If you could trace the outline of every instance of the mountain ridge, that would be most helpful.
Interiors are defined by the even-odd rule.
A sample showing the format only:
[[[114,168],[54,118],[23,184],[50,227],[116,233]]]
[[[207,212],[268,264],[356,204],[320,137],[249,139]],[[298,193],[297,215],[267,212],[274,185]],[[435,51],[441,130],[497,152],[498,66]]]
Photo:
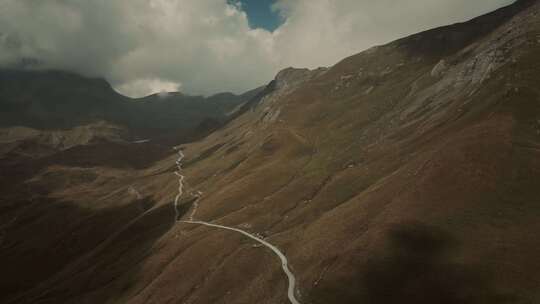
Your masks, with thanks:
[[[146,97],[133,99],[122,95],[115,91],[109,83],[99,78],[88,78],[73,73],[61,71],[28,71],[8,69],[1,69],[0,74],[0,99],[3,109],[0,121],[3,127],[24,126],[42,129],[64,129],[101,120],[123,125],[131,129],[146,129],[155,128],[154,133],[165,131],[178,131],[182,129],[193,129],[206,119],[213,119],[222,122],[226,120],[225,114],[257,93],[260,89],[251,90],[239,95],[228,93],[219,93],[208,97],[198,96],[191,96],[176,92],[165,94],[154,94]],[[148,115],[156,122],[150,126],[147,122]],[[173,115],[182,118],[174,120]]]

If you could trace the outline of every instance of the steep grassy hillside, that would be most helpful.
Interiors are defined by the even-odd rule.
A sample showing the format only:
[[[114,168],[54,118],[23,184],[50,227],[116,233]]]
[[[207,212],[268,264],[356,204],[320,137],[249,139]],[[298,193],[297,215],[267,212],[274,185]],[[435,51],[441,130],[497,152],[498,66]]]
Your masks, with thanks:
[[[540,1],[519,1],[510,6],[471,21],[421,33],[348,57],[329,69],[307,70],[287,69],[279,73],[263,93],[242,107],[235,119],[202,140],[182,146],[184,187],[179,210],[180,216],[243,229],[260,235],[284,252],[297,279],[301,303],[370,303],[374,304],[413,303],[477,304],[490,303],[540,303],[540,202]],[[115,167],[97,162],[90,165],[76,163],[80,154],[68,154],[73,163],[53,159],[18,170],[19,180],[12,186],[2,183],[0,269],[4,269],[2,303],[287,303],[287,281],[277,258],[266,248],[258,246],[240,234],[174,221],[173,201],[178,191],[177,152],[172,150],[151,165]]]

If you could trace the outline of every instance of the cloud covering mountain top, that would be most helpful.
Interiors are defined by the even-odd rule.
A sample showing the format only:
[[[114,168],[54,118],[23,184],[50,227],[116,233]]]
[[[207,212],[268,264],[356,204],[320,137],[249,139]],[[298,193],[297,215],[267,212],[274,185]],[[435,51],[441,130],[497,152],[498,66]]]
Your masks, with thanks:
[[[0,5],[0,66],[6,66],[30,59],[38,61],[42,67],[68,70],[90,76],[105,77],[118,90],[130,96],[140,96],[164,90],[180,90],[192,94],[209,94],[221,91],[240,92],[260,85],[271,79],[278,70],[288,66],[311,68],[332,65],[339,60],[376,44],[380,44],[425,29],[465,20],[513,2],[509,0],[414,0],[406,1],[384,0],[277,0],[274,7],[286,20],[275,32],[249,28],[248,19],[240,4],[215,0],[14,0],[1,0]]]

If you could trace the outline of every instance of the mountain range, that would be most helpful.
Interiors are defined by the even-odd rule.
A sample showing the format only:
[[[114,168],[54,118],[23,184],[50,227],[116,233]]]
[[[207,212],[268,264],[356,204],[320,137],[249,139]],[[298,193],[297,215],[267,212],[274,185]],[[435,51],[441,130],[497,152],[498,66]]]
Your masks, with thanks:
[[[176,92],[156,94],[144,98],[132,99],[119,94],[105,80],[88,78],[71,73],[59,71],[49,71],[2,69],[0,73],[0,105],[3,110],[0,117],[0,127],[9,127],[14,125],[40,129],[66,129],[101,121],[106,121],[112,124],[121,125],[138,134],[156,135],[165,132],[174,133],[184,130],[188,133],[207,120],[213,120],[217,123],[223,123],[228,113],[257,95],[261,88],[238,95],[230,93],[222,93],[207,97],[201,96],[191,96]]]

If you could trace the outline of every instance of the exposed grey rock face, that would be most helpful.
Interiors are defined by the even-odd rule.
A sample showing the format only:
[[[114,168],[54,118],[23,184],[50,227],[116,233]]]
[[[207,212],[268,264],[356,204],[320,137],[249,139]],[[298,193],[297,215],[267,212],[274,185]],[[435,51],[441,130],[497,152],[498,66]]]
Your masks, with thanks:
[[[431,71],[430,76],[440,78],[437,82],[419,91],[416,82],[412,85],[408,98],[410,98],[409,105],[401,114],[402,121],[413,113],[423,110],[426,115],[438,108],[448,105],[454,100],[461,99],[465,105],[469,97],[476,93],[480,86],[488,79],[496,76],[499,70],[509,64],[516,61],[523,55],[523,50],[528,50],[527,44],[531,42],[527,34],[527,27],[517,25],[517,20],[505,24],[488,35],[483,39],[474,43],[455,55],[440,60]],[[519,24],[524,23],[531,27],[536,23],[540,22],[540,14],[531,13],[527,20],[519,20]],[[531,11],[538,10],[538,4],[531,9]]]
[[[313,72],[308,69],[298,69],[290,67],[283,70],[278,73],[275,78],[276,84],[276,90],[292,90],[296,87],[308,80],[312,78]]]
[[[431,72],[431,76],[436,77],[442,76],[446,70],[447,68],[446,60],[442,59],[434,67],[432,71]]]
[[[281,112],[281,108],[275,106],[276,101],[283,99],[284,96],[293,92],[307,82],[317,77],[322,75],[329,70],[326,68],[319,68],[314,70],[304,69],[298,69],[290,67],[279,71],[274,79],[275,85],[274,90],[269,94],[263,97],[260,103],[260,106],[255,110],[259,115],[259,121],[263,122],[264,125],[275,123],[278,119]]]

